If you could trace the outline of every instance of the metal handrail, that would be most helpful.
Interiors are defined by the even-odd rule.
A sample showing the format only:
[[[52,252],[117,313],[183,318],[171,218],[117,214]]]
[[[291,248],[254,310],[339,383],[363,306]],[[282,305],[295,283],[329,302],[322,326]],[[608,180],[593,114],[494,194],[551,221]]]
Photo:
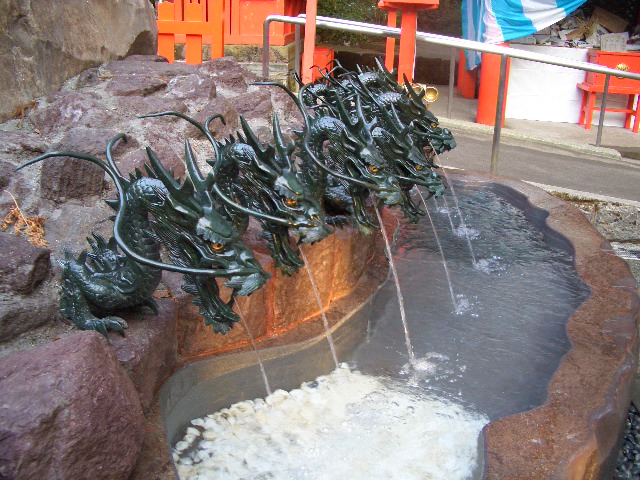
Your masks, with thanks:
[[[501,61],[499,84],[491,163],[491,173],[497,173],[498,156],[500,136],[502,125],[502,112],[504,108],[506,77],[506,63],[509,58],[514,58],[587,71],[605,75],[605,86],[603,94],[596,141],[596,146],[600,146],[606,106],[610,75],[640,81],[640,73],[622,71],[591,63],[572,60],[554,56],[463,39],[422,32],[416,32],[416,41],[450,47],[454,49],[462,49],[500,55]],[[316,16],[316,27],[371,35],[378,37],[400,38],[401,29],[397,28],[342,19],[320,16]],[[299,40],[299,26],[306,23],[305,15],[301,14],[297,17],[270,15],[264,20],[263,39],[263,55],[262,74],[267,79],[269,75],[269,27],[272,22],[296,24],[296,46]],[[450,74],[449,87],[449,98],[447,108],[449,112],[453,89],[453,76]],[[300,52],[296,48],[296,57]],[[297,66],[299,58],[295,58]]]

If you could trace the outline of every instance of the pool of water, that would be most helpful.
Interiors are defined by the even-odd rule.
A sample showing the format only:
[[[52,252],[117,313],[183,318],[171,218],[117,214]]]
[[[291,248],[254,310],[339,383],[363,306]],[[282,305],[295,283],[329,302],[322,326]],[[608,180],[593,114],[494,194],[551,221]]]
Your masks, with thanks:
[[[459,231],[460,219],[453,198],[427,202],[448,268],[456,305],[450,295],[443,264],[432,227],[426,218],[414,225],[403,223],[395,226],[394,258],[405,304],[409,336],[417,360],[410,365],[394,285],[388,280],[376,296],[367,339],[350,359],[362,372],[380,376],[401,377],[425,390],[463,403],[493,419],[528,410],[542,404],[546,397],[546,387],[561,359],[570,347],[565,328],[569,316],[588,297],[589,289],[579,280],[573,265],[572,249],[568,242],[544,227],[542,211],[525,211],[515,206],[505,193],[479,187],[459,191],[459,204],[477,263],[473,264],[466,239]],[[387,221],[387,229],[394,228],[393,221]]]
[[[389,477],[382,469],[377,478],[468,478],[481,473],[480,430],[490,420],[531,409],[544,403],[548,383],[570,345],[565,329],[568,318],[589,294],[589,289],[576,277],[570,243],[544,225],[545,212],[532,207],[511,189],[493,186],[462,187],[454,184],[459,197],[427,201],[451,279],[449,287],[433,227],[426,217],[413,226],[387,213],[385,223],[388,233],[393,235],[393,253],[406,310],[408,335],[415,357],[410,359],[393,280],[387,280],[373,298],[367,312],[365,340],[349,353],[339,350],[339,359],[349,366],[289,393],[281,391],[264,400],[249,400],[194,422],[174,451],[184,478],[353,478],[351,467],[335,460],[352,458],[356,465],[374,464],[383,469],[401,463],[400,457],[388,463],[398,449],[405,454],[408,468],[395,470],[408,473],[418,461],[425,465],[412,476]],[[280,372],[299,368],[299,362],[314,363],[314,355],[306,354],[294,361],[280,361]],[[246,368],[239,373],[223,375],[223,385],[229,377],[240,386],[249,381],[236,379],[246,373]],[[201,470],[199,466],[218,462],[219,470]],[[468,232],[473,250],[472,258],[464,231]],[[464,228],[455,206],[458,202],[464,219]],[[234,455],[244,445],[261,445],[265,448],[250,447]],[[325,341],[313,347],[330,351]],[[249,465],[256,467],[248,472],[236,470]],[[251,398],[245,391],[235,400]],[[442,459],[453,459],[439,470]],[[267,364],[267,375],[277,369]]]

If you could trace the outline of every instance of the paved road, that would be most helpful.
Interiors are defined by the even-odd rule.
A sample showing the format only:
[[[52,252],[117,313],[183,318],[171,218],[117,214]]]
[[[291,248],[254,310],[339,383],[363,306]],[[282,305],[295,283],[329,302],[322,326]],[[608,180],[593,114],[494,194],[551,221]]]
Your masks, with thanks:
[[[630,200],[640,201],[640,161],[624,159],[610,159],[575,153],[531,143],[526,144],[516,140],[504,139],[501,143],[498,170],[499,174],[537,183]],[[440,156],[440,161],[443,165],[485,172],[489,172],[492,139],[489,135],[453,130],[458,146],[452,151]]]

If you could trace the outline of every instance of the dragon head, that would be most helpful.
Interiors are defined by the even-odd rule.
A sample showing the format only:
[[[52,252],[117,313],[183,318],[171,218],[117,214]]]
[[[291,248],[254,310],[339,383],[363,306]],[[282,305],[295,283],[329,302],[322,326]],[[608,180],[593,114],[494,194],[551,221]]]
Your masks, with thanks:
[[[335,100],[341,121],[344,126],[341,131],[341,138],[339,142],[333,142],[329,147],[329,153],[339,159],[341,155],[348,175],[375,185],[375,195],[388,206],[398,205],[404,200],[399,183],[388,163],[376,145],[372,132],[376,126],[376,118],[368,122],[364,116],[360,95],[355,96],[355,108],[353,115],[348,112],[342,99],[336,95]]]
[[[187,139],[185,143],[185,157],[188,175],[182,183],[164,168],[150,148],[146,148],[151,165],[145,165],[148,175],[156,181],[151,186],[154,192],[153,201],[148,207],[153,216],[153,228],[155,233],[167,247],[174,263],[198,269],[220,269],[221,275],[230,279],[225,284],[234,290],[237,295],[248,295],[261,287],[269,277],[263,270],[250,249],[241,242],[240,236],[234,224],[221,213],[220,207],[213,198],[210,187],[213,183],[213,176],[203,177],[196,163],[195,156]]]
[[[292,229],[303,243],[313,243],[326,237],[331,231],[326,225],[324,211],[320,205],[320,201],[311,194],[312,189],[306,184],[307,178],[299,170],[293,159],[294,143],[286,144],[280,129],[278,117],[273,115],[273,129],[274,145],[263,146],[249,126],[245,119],[241,116],[241,123],[246,140],[241,137],[252,151],[255,165],[260,167],[260,171],[266,182],[263,192],[263,202],[265,195],[269,200],[268,204],[271,215],[282,219],[284,224]]]

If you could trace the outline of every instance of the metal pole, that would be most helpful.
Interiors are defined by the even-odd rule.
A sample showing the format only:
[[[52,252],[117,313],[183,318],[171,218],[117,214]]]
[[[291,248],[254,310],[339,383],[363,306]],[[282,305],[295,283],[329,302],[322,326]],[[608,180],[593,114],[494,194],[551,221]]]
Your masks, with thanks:
[[[455,67],[456,51],[455,47],[452,47],[451,50],[450,66],[449,73],[449,87],[447,105],[446,114],[447,118],[451,119],[451,108],[453,100],[454,81],[455,71]]]
[[[601,143],[603,127],[608,93],[608,88],[610,79],[610,75],[606,74],[605,77],[604,88],[601,105],[599,119],[597,135],[596,140],[596,147],[600,147]]]
[[[268,17],[264,20],[263,31],[263,46],[262,69],[262,76],[264,80],[268,80],[269,76],[270,59],[269,50],[270,49],[269,45],[270,41],[269,30],[270,24],[272,20]]]
[[[295,25],[295,66],[294,70],[300,77],[300,71],[301,67],[300,62],[301,49],[300,40],[300,36],[301,30],[300,25]]]
[[[493,174],[497,174],[498,170],[498,161],[500,138],[501,133],[504,108],[506,77],[507,65],[508,57],[504,53],[501,57],[500,71],[498,89],[498,95],[494,128],[490,172]]]

